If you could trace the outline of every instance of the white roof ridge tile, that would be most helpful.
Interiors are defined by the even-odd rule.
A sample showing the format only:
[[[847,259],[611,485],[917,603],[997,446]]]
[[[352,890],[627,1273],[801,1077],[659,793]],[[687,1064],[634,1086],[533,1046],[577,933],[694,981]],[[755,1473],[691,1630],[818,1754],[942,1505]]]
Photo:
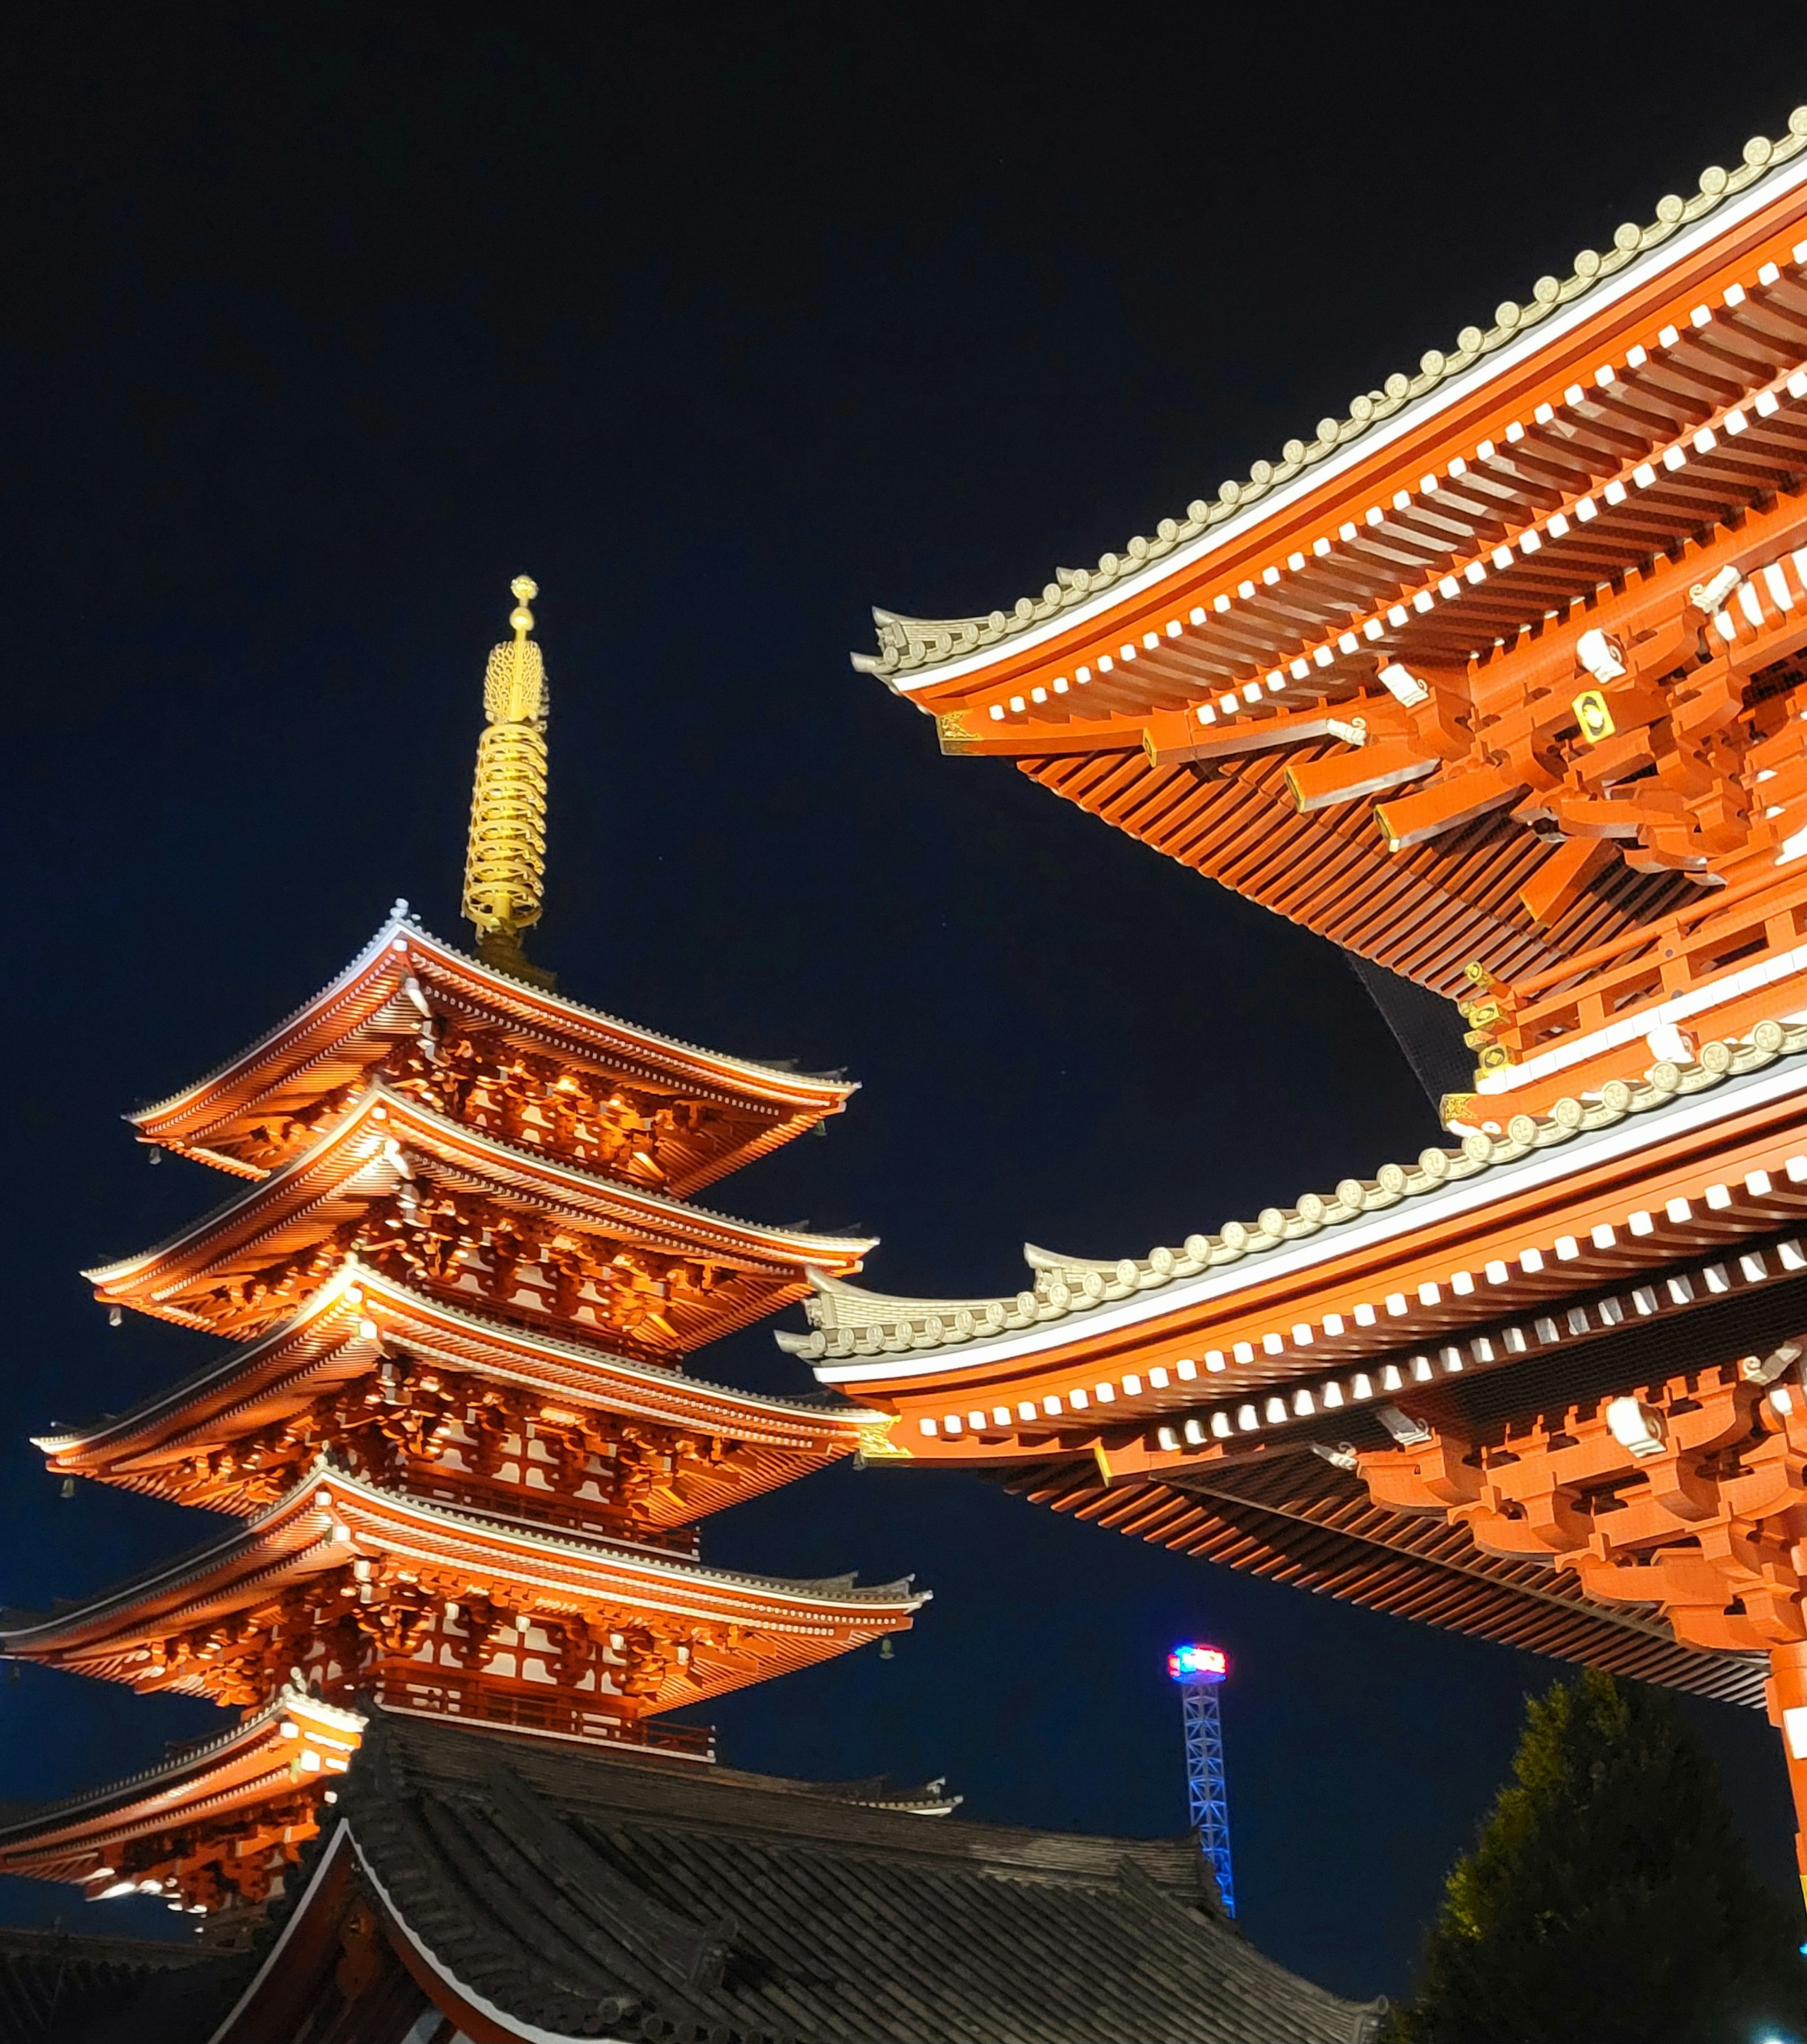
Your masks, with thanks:
[[[811,1333],[775,1332],[781,1348],[810,1361],[936,1349],[996,1339],[1269,1252],[1382,1209],[1643,1115],[1807,1052],[1807,1024],[1765,1020],[1743,1039],[1706,1043],[1687,1064],[1659,1062],[1641,1081],[1610,1080],[1587,1099],[1559,1099],[1547,1115],[1515,1114],[1498,1138],[1478,1130],[1464,1135],[1459,1149],[1426,1148],[1414,1166],[1382,1164],[1372,1180],[1343,1179],[1332,1195],[1302,1194],[1293,1208],[1265,1208],[1254,1222],[1227,1221],[1216,1235],[1189,1235],[1180,1250],[1157,1247],[1141,1258],[1063,1260],[1028,1245],[1036,1285],[1013,1297],[955,1302],[902,1299],[871,1293],[844,1281],[817,1285],[805,1304]]]

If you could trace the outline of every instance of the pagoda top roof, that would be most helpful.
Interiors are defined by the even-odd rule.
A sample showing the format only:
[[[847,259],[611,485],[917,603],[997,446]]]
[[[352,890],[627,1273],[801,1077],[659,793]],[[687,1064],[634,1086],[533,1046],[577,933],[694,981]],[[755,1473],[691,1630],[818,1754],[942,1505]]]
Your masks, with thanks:
[[[790,2044],[829,2037],[865,2044],[905,2035],[925,2044],[1032,2036],[1045,2044],[1206,2035],[1227,2044],[1355,2044],[1373,2035],[1380,2007],[1342,2000],[1266,1959],[1224,1919],[1194,1841],[1075,1835],[851,1806],[783,1781],[647,1765],[633,1757],[480,1735],[378,1712],[342,1790],[335,1829],[220,2042],[251,2039],[301,1992],[302,1969],[333,1917],[336,1865],[356,1865],[406,1940],[436,2006],[469,2032],[554,2044],[599,2034],[719,2037],[726,2044]]]
[[[65,1466],[152,1455],[232,1418],[260,1425],[264,1406],[286,1397],[294,1404],[314,1394],[317,1377],[338,1369],[368,1370],[382,1351],[383,1339],[479,1374],[660,1424],[697,1427],[736,1439],[792,1447],[828,1438],[842,1440],[850,1453],[866,1431],[887,1423],[887,1415],[830,1393],[789,1397],[728,1386],[431,1297],[352,1257],[290,1317],[252,1343],[234,1345],[177,1381],[150,1393],[123,1412],[34,1436],[34,1444]]]
[[[875,1245],[875,1237],[822,1236],[741,1220],[594,1172],[442,1116],[409,1096],[373,1082],[364,1085],[313,1145],[279,1171],[242,1189],[160,1244],[83,1273],[104,1295],[159,1312],[188,1279],[249,1245],[267,1259],[279,1255],[282,1230],[299,1226],[323,1235],[355,1205],[390,1194],[411,1174],[404,1151],[434,1166],[582,1227],[609,1228],[681,1252],[723,1260],[849,1270]]]
[[[144,1138],[242,1172],[252,1167],[208,1147],[212,1133],[304,1078],[320,1091],[356,1074],[434,1008],[500,1028],[553,1055],[658,1086],[674,1087],[755,1116],[758,1127],[742,1129],[726,1153],[695,1160],[677,1182],[685,1191],[748,1162],[842,1108],[857,1083],[712,1051],[623,1020],[490,966],[432,936],[399,900],[370,942],[333,981],[260,1039],[178,1093],[135,1110],[128,1118]]]
[[[1380,390],[1358,394],[1344,417],[1322,418],[1309,436],[1288,440],[1278,460],[1256,460],[1246,481],[1226,480],[1213,500],[1194,499],[1182,517],[1161,519],[1155,537],[1132,537],[1122,553],[1105,553],[1094,570],[1059,570],[1042,591],[983,617],[925,620],[876,609],[879,651],[850,655],[855,669],[878,675],[900,694],[972,681],[1003,661],[1105,619],[1147,584],[1163,583],[1274,523],[1471,396],[1547,352],[1600,309],[1623,303],[1706,245],[1723,239],[1807,179],[1807,106],[1794,110],[1780,139],[1752,138],[1734,169],[1708,168],[1691,197],[1665,196],[1650,222],[1621,224],[1606,252],[1581,251],[1568,277],[1539,279],[1528,302],[1503,301],[1487,325],[1464,327],[1451,349],[1428,349],[1416,375],[1394,374]]]
[[[202,1622],[273,1594],[277,1585],[345,1566],[359,1553],[406,1550],[416,1562],[478,1574],[487,1562],[506,1570],[512,1584],[547,1583],[562,1595],[592,1595],[598,1602],[655,1604],[661,1612],[710,1620],[731,1614],[744,1624],[910,1613],[930,1599],[907,1578],[862,1588],[853,1576],[788,1580],[722,1569],[629,1542],[559,1531],[494,1514],[466,1512],[374,1485],[322,1458],[288,1493],[256,1518],[217,1539],[51,1612],[0,1612],[0,1653],[25,1658],[113,1662],[145,1636]]]

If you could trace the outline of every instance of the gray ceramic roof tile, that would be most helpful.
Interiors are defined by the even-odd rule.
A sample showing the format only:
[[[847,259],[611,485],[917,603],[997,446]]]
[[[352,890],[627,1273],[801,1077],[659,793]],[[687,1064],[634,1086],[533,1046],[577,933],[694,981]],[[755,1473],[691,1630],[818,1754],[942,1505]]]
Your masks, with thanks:
[[[342,1790],[340,1812],[393,1907],[448,1969],[513,2017],[559,2035],[876,2044],[1326,2044],[1370,2035],[1377,2011],[1330,1995],[1263,1958],[1220,1914],[1195,1843],[1063,1836],[869,1808],[794,1784],[385,1717],[380,1714]]]

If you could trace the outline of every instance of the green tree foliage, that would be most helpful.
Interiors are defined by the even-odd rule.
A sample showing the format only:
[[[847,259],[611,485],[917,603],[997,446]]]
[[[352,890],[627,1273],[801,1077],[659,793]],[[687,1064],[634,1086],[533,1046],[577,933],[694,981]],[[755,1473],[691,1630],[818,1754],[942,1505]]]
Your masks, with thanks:
[[[1668,1693],[1591,1670],[1528,1701],[1512,1783],[1502,1789],[1472,1851],[1457,1863],[1425,1946],[1414,2001],[1394,2015],[1391,2035],[1412,2044],[1755,2044],[1770,2037],[1807,2041],[1807,1961],[1799,1955],[1797,1912],[1761,1880],[1737,1831],[1709,1756]]]

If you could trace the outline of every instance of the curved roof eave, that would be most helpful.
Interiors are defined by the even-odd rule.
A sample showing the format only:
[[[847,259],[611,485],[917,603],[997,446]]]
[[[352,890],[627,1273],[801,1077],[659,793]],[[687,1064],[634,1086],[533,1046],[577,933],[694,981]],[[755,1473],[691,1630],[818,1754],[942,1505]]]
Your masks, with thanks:
[[[1278,462],[1255,462],[1248,482],[1225,482],[1215,502],[1194,499],[1183,520],[1162,519],[1154,540],[1138,536],[1121,555],[1105,554],[1095,571],[1060,571],[1040,595],[980,618],[923,620],[877,609],[880,652],[849,655],[855,670],[875,674],[901,696],[982,672],[1007,653],[1032,650],[1073,628],[1092,624],[1152,580],[1154,568],[1171,574],[1204,559],[1504,371],[1807,179],[1807,106],[1794,110],[1782,139],[1752,138],[1735,171],[1709,167],[1694,198],[1665,197],[1652,223],[1621,225],[1607,254],[1583,250],[1567,279],[1540,279],[1528,306],[1504,301],[1490,328],[1465,328],[1453,352],[1428,351],[1415,378],[1396,373],[1377,396],[1358,396],[1344,419],[1322,419],[1313,440],[1289,441]]]
[[[240,1070],[249,1070],[313,1016],[345,996],[398,940],[423,947],[428,955],[482,980],[491,981],[506,997],[541,1009],[550,1019],[566,1019],[577,1033],[594,1035],[599,1028],[621,1039],[624,1046],[644,1045],[649,1052],[677,1062],[704,1060],[721,1076],[817,1097],[827,1108],[839,1105],[859,1088],[856,1082],[794,1071],[705,1048],[622,1020],[571,999],[511,978],[433,935],[409,912],[406,900],[398,900],[377,932],[329,984],[242,1049],[173,1094],[137,1108],[124,1118],[136,1126],[167,1116]]]

